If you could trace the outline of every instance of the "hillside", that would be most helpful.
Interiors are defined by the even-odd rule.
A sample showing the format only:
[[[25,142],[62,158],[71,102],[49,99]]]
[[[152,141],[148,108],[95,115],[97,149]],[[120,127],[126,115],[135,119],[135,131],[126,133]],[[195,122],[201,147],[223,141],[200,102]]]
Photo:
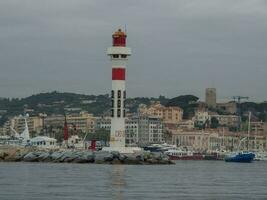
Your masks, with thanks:
[[[54,91],[54,92],[36,94],[28,97],[19,99],[17,98],[10,99],[6,98],[0,98],[0,125],[2,125],[9,117],[21,114],[25,112],[30,112],[31,116],[36,115],[39,113],[45,113],[49,115],[54,114],[61,114],[73,112],[79,112],[82,110],[87,111],[97,116],[99,116],[108,112],[110,107],[110,99],[108,94],[102,95],[89,95],[70,93],[63,93]],[[163,96],[159,96],[158,98],[139,97],[133,98],[128,98],[126,101],[126,106],[130,112],[136,112],[139,104],[151,105],[150,104],[156,101],[160,101],[160,103],[166,106],[177,106],[181,107],[184,111],[184,118],[186,119],[192,117],[195,109],[198,105],[198,97],[191,95],[182,95],[169,99]],[[255,117],[263,121],[267,121],[267,102],[259,103],[250,102],[246,102],[241,104],[241,109],[244,116],[247,111],[252,111]]]

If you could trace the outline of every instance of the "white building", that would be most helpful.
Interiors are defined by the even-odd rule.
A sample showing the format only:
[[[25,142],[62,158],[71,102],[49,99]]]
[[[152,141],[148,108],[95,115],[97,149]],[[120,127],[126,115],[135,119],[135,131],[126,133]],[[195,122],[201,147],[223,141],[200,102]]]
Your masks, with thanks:
[[[152,143],[163,143],[164,141],[163,130],[164,132],[163,126],[163,122],[161,118],[156,117],[152,117],[141,115],[143,116],[134,116],[130,118],[126,118],[125,123],[125,128],[126,144],[131,146],[132,145],[139,145],[143,146]],[[111,122],[110,118],[99,118],[95,121],[97,121],[97,129],[104,129],[109,131],[111,127]]]
[[[210,115],[210,119],[214,117],[215,118],[218,120],[220,126],[234,127],[238,127],[239,120],[239,116],[235,115]]]
[[[200,112],[196,112],[194,118],[192,119],[194,122],[196,126],[202,126],[206,123],[210,121],[210,116],[208,112],[204,112],[198,111]]]

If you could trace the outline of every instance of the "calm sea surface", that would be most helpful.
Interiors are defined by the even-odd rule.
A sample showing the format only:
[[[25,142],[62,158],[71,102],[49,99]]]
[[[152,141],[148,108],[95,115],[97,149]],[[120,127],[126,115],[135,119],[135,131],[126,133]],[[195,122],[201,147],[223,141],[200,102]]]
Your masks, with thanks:
[[[267,199],[267,162],[241,163],[226,163],[222,161],[177,161],[176,165],[164,166],[165,165],[154,166],[114,165],[76,164],[27,163],[0,163],[0,200],[24,200],[47,199],[52,200],[56,199],[60,200],[67,199],[126,199],[149,199],[153,200],[162,199],[174,200],[179,199]]]

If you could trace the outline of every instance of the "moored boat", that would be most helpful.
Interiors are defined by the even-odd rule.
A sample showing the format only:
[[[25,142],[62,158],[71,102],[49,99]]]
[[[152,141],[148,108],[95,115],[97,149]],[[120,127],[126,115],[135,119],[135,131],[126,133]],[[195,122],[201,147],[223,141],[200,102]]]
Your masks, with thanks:
[[[249,163],[253,161],[255,157],[255,154],[251,152],[249,152],[249,144],[250,128],[251,112],[249,112],[248,121],[248,133],[247,137],[244,138],[240,140],[238,148],[238,151],[226,156],[225,159],[226,162],[244,162]],[[240,146],[242,141],[246,139],[247,141],[247,151],[239,151]]]
[[[251,152],[236,152],[234,153],[233,153],[225,157],[225,161],[228,162],[248,162],[246,163],[252,162],[255,157],[255,154]]]
[[[172,160],[202,160],[204,159],[204,155],[200,153],[189,151],[182,150],[178,149],[174,150],[175,149],[171,149],[165,152],[165,154]]]
[[[267,161],[267,152],[256,152],[255,155],[255,159],[253,160],[258,161]]]

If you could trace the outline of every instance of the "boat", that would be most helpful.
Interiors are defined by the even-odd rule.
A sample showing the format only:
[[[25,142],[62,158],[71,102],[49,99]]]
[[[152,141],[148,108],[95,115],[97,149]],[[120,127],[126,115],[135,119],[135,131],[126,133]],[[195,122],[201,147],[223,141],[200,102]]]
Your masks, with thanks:
[[[5,137],[9,139],[7,139],[0,142],[4,145],[15,146],[24,146],[22,147],[30,146],[30,136],[27,121],[28,114],[24,115],[26,116],[23,116],[25,123],[25,127],[22,133],[20,135],[11,125],[10,129],[12,134],[13,135]]]
[[[56,139],[45,136],[39,136],[32,138],[30,141],[30,145],[38,148],[51,149],[58,148],[59,146],[57,145],[57,141]]]
[[[221,154],[217,152],[213,152],[209,153],[205,153],[204,156],[204,160],[223,160],[223,158]]]
[[[204,159],[204,155],[200,153],[191,151],[188,151],[180,149],[171,149],[163,153],[166,155],[172,160],[202,160]]]
[[[249,112],[249,116],[248,129],[248,133],[247,137],[244,138],[240,140],[238,148],[238,151],[226,156],[225,159],[226,162],[244,162],[249,163],[253,161],[255,157],[255,154],[253,152],[249,152],[249,142],[250,126],[251,112]],[[241,142],[245,139],[247,139],[247,151],[239,151],[240,146]]]
[[[165,143],[161,144],[152,144],[148,146],[143,147],[145,151],[156,152],[163,152],[167,151],[171,149],[176,149],[176,146],[174,145],[172,145]]]
[[[256,152],[255,155],[255,159],[253,160],[258,161],[267,161],[267,152]]]
[[[65,114],[64,131],[64,140],[62,144],[62,145],[64,148],[79,149],[85,149],[86,147],[85,140],[87,136],[88,133],[85,134],[84,138],[80,138],[77,133],[76,125],[74,123],[73,125],[74,131],[74,135],[69,135],[68,124],[67,119]]]
[[[255,157],[255,154],[251,152],[244,151],[242,152],[236,152],[229,155],[225,157],[225,161],[228,162],[244,162],[248,163],[253,161]]]
[[[27,114],[24,116],[20,116],[24,118],[25,123],[25,127],[22,133],[20,134],[12,127],[10,127],[10,128],[13,133],[13,135],[12,136],[8,136],[4,137],[8,139],[2,141],[5,141],[0,144],[11,146],[22,147],[31,147],[31,146],[39,148],[48,148],[46,149],[54,148],[58,148],[57,141],[55,138],[51,138],[46,136],[39,136],[31,138],[30,137],[29,129],[28,127],[27,118],[30,116]]]

